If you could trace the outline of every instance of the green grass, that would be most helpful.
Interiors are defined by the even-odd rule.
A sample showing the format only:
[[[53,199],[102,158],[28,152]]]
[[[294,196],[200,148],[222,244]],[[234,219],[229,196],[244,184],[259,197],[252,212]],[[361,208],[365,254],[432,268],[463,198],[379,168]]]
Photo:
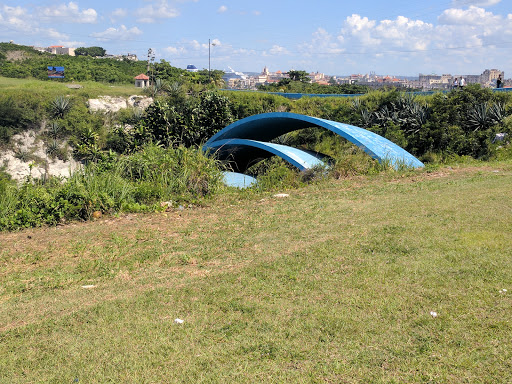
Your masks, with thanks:
[[[90,81],[79,82],[73,83],[82,85],[82,89],[70,89],[65,85],[72,83],[48,80],[44,81],[33,79],[22,79],[6,78],[0,76],[0,91],[5,92],[10,92],[21,93],[25,92],[46,94],[50,97],[55,97],[63,95],[77,95],[86,98],[93,98],[106,95],[113,96],[127,97],[132,95],[141,93],[141,89],[129,84],[113,85],[106,84]]]
[[[0,234],[0,383],[160,383],[164,382],[431,383],[508,383],[512,381],[512,252],[512,163],[504,162],[486,165],[443,168],[429,173],[385,174],[325,182],[289,192],[290,198],[278,198],[246,191],[223,196],[206,207],[149,215],[134,215],[81,224]],[[176,325],[176,317],[185,321]]]

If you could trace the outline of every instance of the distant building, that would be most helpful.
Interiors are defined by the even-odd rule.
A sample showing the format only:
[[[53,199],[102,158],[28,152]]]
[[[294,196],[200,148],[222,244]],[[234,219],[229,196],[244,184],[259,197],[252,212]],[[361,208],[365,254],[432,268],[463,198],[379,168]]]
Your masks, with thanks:
[[[64,55],[75,56],[75,48],[69,48],[62,46],[51,46],[46,48],[45,47],[45,51],[50,53],[53,54],[60,55]]]
[[[149,87],[150,83],[149,82],[150,78],[147,76],[143,74],[141,74],[135,77],[135,87],[144,88]]]
[[[480,77],[480,83],[485,86],[490,87],[495,87],[496,85],[496,81],[500,75],[503,80],[505,78],[504,71],[502,71],[495,69],[486,69],[482,74]]]
[[[495,87],[497,78],[501,75],[501,79],[505,79],[505,75],[503,71],[496,69],[486,69],[481,75],[459,74],[454,75],[448,74],[443,74],[442,76],[436,75],[427,75],[419,74],[419,86],[424,89],[451,89],[455,78],[460,79],[461,77],[465,79],[466,84],[480,84],[484,87]]]
[[[119,54],[121,55],[116,55],[106,54],[105,56],[99,57],[95,57],[98,59],[111,59],[119,61],[127,60],[132,61],[138,61],[138,58],[136,54],[133,54],[129,53],[125,55]]]
[[[45,52],[57,55],[64,55],[75,56],[75,48],[68,48],[63,46],[59,46],[55,45],[55,46],[46,47],[42,47],[32,46],[33,49],[38,51],[41,52]]]

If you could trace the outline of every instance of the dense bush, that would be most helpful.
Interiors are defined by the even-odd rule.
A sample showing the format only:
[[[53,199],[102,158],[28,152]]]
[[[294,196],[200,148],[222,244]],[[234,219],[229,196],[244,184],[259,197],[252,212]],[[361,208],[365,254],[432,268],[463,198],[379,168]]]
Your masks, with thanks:
[[[157,100],[148,108],[137,122],[133,128],[115,127],[111,130],[107,143],[107,149],[115,150],[122,153],[135,151],[139,146],[149,142],[160,143],[167,147],[183,145],[189,147],[199,145],[217,132],[233,122],[233,118],[229,101],[225,96],[213,91],[206,91],[194,96],[178,96],[171,98]]]
[[[273,83],[266,85],[262,85],[258,86],[259,91],[275,92],[294,93],[317,94],[363,94],[369,92],[369,87],[356,84],[335,84],[335,83],[327,85],[324,84],[312,83],[305,81],[292,80],[286,77],[277,83]]]
[[[165,149],[154,145],[146,145],[138,152],[130,156],[115,156],[89,164],[66,180],[54,178],[44,182],[30,179],[18,186],[13,182],[6,179],[0,179],[0,230],[11,230],[48,224],[52,225],[67,220],[87,220],[97,211],[110,214],[126,212],[152,211],[162,209],[160,203],[173,201],[177,204],[196,203],[216,192],[221,185],[222,175],[215,161],[203,155],[200,150],[181,147]]]
[[[34,107],[29,100],[19,98],[8,95],[0,95],[0,144],[4,144],[8,142],[11,136],[29,127],[31,127],[39,122],[41,117],[36,114],[41,109],[38,107]]]
[[[75,55],[80,56],[85,56],[100,57],[105,56],[106,52],[104,48],[96,46],[92,47],[79,47],[75,49]]]
[[[351,124],[366,128],[389,139],[418,157],[437,152],[443,152],[458,156],[471,156],[477,158],[487,158],[493,154],[495,146],[492,142],[497,132],[511,133],[507,117],[511,112],[511,96],[507,93],[495,93],[487,89],[471,85],[462,90],[455,90],[448,93],[439,93],[429,96],[416,96],[393,91],[374,91],[356,98],[302,98],[287,105],[289,111]],[[294,133],[288,140],[295,138],[295,144],[313,140],[320,142],[331,137],[330,133],[321,131],[316,133],[313,138],[307,130],[303,133]],[[301,136],[306,139],[301,141]]]

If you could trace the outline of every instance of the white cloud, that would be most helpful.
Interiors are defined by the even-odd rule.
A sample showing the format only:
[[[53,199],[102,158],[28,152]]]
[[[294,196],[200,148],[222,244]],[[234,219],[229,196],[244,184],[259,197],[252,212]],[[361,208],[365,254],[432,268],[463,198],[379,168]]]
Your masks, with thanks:
[[[4,26],[10,29],[13,29],[18,32],[22,32],[29,33],[34,30],[33,19],[26,9],[18,6],[17,7],[3,6],[0,11],[0,25]]]
[[[430,42],[430,38],[435,28],[432,24],[427,23],[420,20],[413,20],[403,16],[399,16],[394,20],[383,20],[379,21],[367,19],[369,18],[354,14],[346,18],[338,36],[335,38],[326,31],[320,28],[313,33],[311,43],[305,45],[311,54],[316,53],[336,54],[344,52],[348,54],[375,52],[375,54],[393,50],[397,51],[426,50],[429,46]]]
[[[376,45],[380,44],[380,40],[372,36],[376,24],[376,20],[370,20],[366,17],[362,17],[358,14],[354,14],[346,18],[341,31],[341,35],[344,38],[350,37],[354,38],[358,40],[362,43],[366,45]]]
[[[271,49],[267,52],[271,55],[285,55],[289,54],[289,50],[284,47],[277,45],[273,45]]]
[[[67,39],[70,37],[66,34],[63,34],[52,28],[48,28],[50,29],[44,29],[42,30],[46,35],[47,36],[53,39]]]
[[[424,68],[430,72],[436,70],[448,72],[454,68],[483,67],[509,61],[512,57],[508,52],[508,44],[512,39],[512,15],[496,14],[475,6],[470,6],[466,9],[451,8],[441,13],[436,24],[400,16],[392,20],[373,20],[358,14],[354,14],[344,19],[339,34],[332,34],[323,28],[319,28],[313,32],[309,41],[298,46],[304,59],[312,66],[321,59],[323,63],[333,62],[332,66],[346,65],[352,68],[367,68],[367,70],[381,70],[385,66],[392,70],[397,69],[402,70],[413,64],[419,72]],[[496,48],[500,53],[500,59],[496,58]],[[494,64],[489,64],[490,56]],[[415,70],[411,68],[406,71]]]
[[[169,46],[163,50],[175,56],[186,55],[202,55],[207,54],[208,50],[208,42],[201,43],[196,40],[192,40],[188,41],[184,40],[178,44],[174,46]],[[213,49],[214,45],[216,50],[222,45],[219,39],[214,39],[210,41],[211,45],[210,49]]]
[[[127,16],[128,12],[126,9],[118,8],[112,12],[112,16],[119,17],[123,17]]]
[[[336,39],[323,28],[318,28],[312,35],[312,41],[304,44],[300,48],[302,52],[306,55],[331,54],[336,54],[340,53],[344,51],[340,44],[343,40],[342,36],[341,38]]]
[[[128,11],[126,9],[120,8],[116,8],[110,15],[110,20],[113,21],[118,20],[127,16],[128,15]]]
[[[207,44],[201,44],[196,40],[192,40],[190,43],[191,46],[193,50],[198,50],[202,48],[200,47],[207,47]]]
[[[184,54],[188,53],[187,52],[184,47],[176,47],[171,46],[164,48],[164,51],[174,56],[178,56]]]
[[[20,36],[24,35],[29,36],[36,36],[39,38],[45,38],[55,42],[56,41],[61,45],[65,45],[64,42],[69,39],[69,35],[60,32],[53,28],[41,28],[38,24],[38,19],[33,17],[28,10],[21,7],[14,7],[4,6],[0,8],[0,27],[3,26],[8,28],[8,30],[14,31]]]
[[[4,13],[9,17],[21,17],[26,15],[27,14],[27,10],[19,6],[15,7],[5,6],[2,7],[2,12]]]
[[[438,20],[440,24],[453,25],[472,25],[476,26],[481,25],[490,25],[502,22],[502,17],[498,15],[495,15],[491,12],[484,11],[485,9],[473,6],[470,6],[469,9],[465,10],[454,8],[445,10],[439,17]]]
[[[229,9],[224,5],[223,5],[219,7],[217,11],[219,13],[224,13]]]
[[[50,7],[39,7],[37,11],[37,15],[42,21],[49,22],[54,22],[56,21],[70,23],[96,23],[98,16],[96,10],[89,8],[80,10],[78,3],[70,2],[67,4],[62,4]]]
[[[179,11],[176,9],[169,6],[167,0],[159,0],[153,4],[149,4],[148,6],[137,9],[137,15],[139,15],[138,21],[145,23],[153,23],[161,19],[175,18],[175,17],[179,16]]]
[[[453,0],[452,2],[452,6],[454,7],[471,6],[469,5],[486,7],[495,5],[501,2],[501,0]]]
[[[143,32],[139,28],[135,27],[129,29],[124,25],[122,25],[118,28],[114,28],[112,27],[102,32],[94,33],[90,35],[101,40],[131,40],[137,36],[141,35]]]

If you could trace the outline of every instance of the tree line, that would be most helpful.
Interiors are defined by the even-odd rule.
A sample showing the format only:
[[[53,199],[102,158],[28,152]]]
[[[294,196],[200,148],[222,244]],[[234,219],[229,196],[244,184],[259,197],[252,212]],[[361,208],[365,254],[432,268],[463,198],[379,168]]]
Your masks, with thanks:
[[[102,47],[77,48],[77,56],[59,55],[53,55],[49,53],[36,51],[30,47],[7,43],[0,43],[0,76],[15,78],[32,78],[42,80],[47,80],[47,66],[65,67],[65,79],[53,81],[92,81],[96,82],[126,84],[134,82],[134,77],[147,71],[147,61],[120,60],[108,58],[95,58],[104,56],[105,51]],[[185,81],[198,84],[207,84],[211,82],[221,82],[223,71],[214,70],[209,73],[207,69],[193,73],[173,66],[164,59],[157,63],[152,63],[149,73],[152,83],[158,78],[164,81]],[[9,59],[9,52],[18,52],[18,59]]]

